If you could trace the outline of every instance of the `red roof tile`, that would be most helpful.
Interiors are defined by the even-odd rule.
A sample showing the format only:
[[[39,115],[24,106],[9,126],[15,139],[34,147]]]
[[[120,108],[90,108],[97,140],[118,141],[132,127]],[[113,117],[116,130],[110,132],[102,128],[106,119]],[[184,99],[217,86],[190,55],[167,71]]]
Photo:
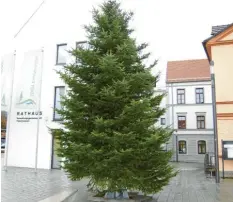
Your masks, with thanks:
[[[199,59],[195,60],[191,60],[175,61],[168,61],[167,66],[167,77],[166,82],[170,83],[175,82],[179,82],[198,81],[205,81],[210,80],[210,70],[209,63],[207,59]]]

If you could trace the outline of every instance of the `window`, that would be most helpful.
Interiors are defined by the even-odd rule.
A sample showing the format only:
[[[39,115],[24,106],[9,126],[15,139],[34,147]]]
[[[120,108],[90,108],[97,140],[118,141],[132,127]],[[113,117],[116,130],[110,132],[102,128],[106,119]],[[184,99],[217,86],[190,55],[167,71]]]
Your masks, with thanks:
[[[178,129],[186,129],[186,116],[178,116]]]
[[[196,103],[198,104],[200,104],[204,103],[204,89],[202,88],[196,88]]]
[[[66,64],[67,52],[67,44],[58,44],[57,47],[57,51],[56,64],[58,65],[62,65]]]
[[[76,49],[80,47],[80,46],[84,48],[84,49],[88,48],[88,45],[87,41],[80,41],[76,42]]]
[[[185,89],[177,89],[177,104],[184,104],[185,102]]]
[[[186,154],[187,152],[186,141],[182,140],[180,141],[179,142],[179,154]]]
[[[197,116],[197,129],[205,129],[205,116]]]
[[[60,104],[62,96],[64,96],[65,91],[65,87],[63,86],[58,86],[60,87],[55,87],[55,91],[54,104],[54,111],[53,120],[56,121],[61,121],[62,119],[61,115],[57,113],[59,112],[55,111],[58,109],[58,110],[62,109],[61,102]]]
[[[89,48],[88,47],[87,44],[88,46],[87,41],[79,41],[77,42],[76,43],[76,49],[77,49],[81,47],[85,49]],[[78,64],[78,61],[79,63],[77,56],[76,58],[76,64]]]
[[[205,154],[206,152],[206,141],[200,140],[198,142],[198,154]]]
[[[166,119],[165,118],[161,118],[161,125],[166,125]]]

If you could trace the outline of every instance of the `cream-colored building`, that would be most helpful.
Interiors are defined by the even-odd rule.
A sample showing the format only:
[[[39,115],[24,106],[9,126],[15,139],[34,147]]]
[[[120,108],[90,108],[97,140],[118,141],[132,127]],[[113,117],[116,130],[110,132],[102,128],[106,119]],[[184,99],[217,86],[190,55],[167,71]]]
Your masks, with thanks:
[[[204,41],[203,44],[205,50],[209,61],[214,61],[214,70],[215,76],[216,94],[217,117],[218,137],[218,141],[219,165],[220,173],[223,169],[222,164],[222,141],[233,141],[233,22],[232,24],[212,27],[212,36]],[[225,160],[224,165],[225,175],[232,173],[233,175],[233,157],[232,160]],[[231,155],[233,149],[230,150],[232,151],[228,150],[229,159]]]

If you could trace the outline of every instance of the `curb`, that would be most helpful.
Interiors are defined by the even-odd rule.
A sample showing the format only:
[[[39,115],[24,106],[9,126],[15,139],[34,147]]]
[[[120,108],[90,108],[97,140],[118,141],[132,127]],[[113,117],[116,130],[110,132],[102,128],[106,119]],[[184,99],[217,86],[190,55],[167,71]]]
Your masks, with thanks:
[[[76,189],[76,190],[72,192],[69,196],[65,197],[62,201],[61,199],[61,202],[69,202],[70,198],[75,195],[78,191],[78,189]]]

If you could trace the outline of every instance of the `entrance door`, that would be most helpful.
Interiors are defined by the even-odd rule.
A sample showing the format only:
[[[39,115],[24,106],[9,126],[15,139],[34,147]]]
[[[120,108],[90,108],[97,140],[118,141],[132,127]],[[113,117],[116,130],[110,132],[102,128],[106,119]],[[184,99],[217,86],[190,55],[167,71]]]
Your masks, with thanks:
[[[59,147],[59,144],[55,137],[53,137],[52,150],[52,164],[51,162],[52,166],[51,165],[52,169],[60,169],[61,164],[60,162],[61,158],[57,156],[56,152],[58,147]]]

